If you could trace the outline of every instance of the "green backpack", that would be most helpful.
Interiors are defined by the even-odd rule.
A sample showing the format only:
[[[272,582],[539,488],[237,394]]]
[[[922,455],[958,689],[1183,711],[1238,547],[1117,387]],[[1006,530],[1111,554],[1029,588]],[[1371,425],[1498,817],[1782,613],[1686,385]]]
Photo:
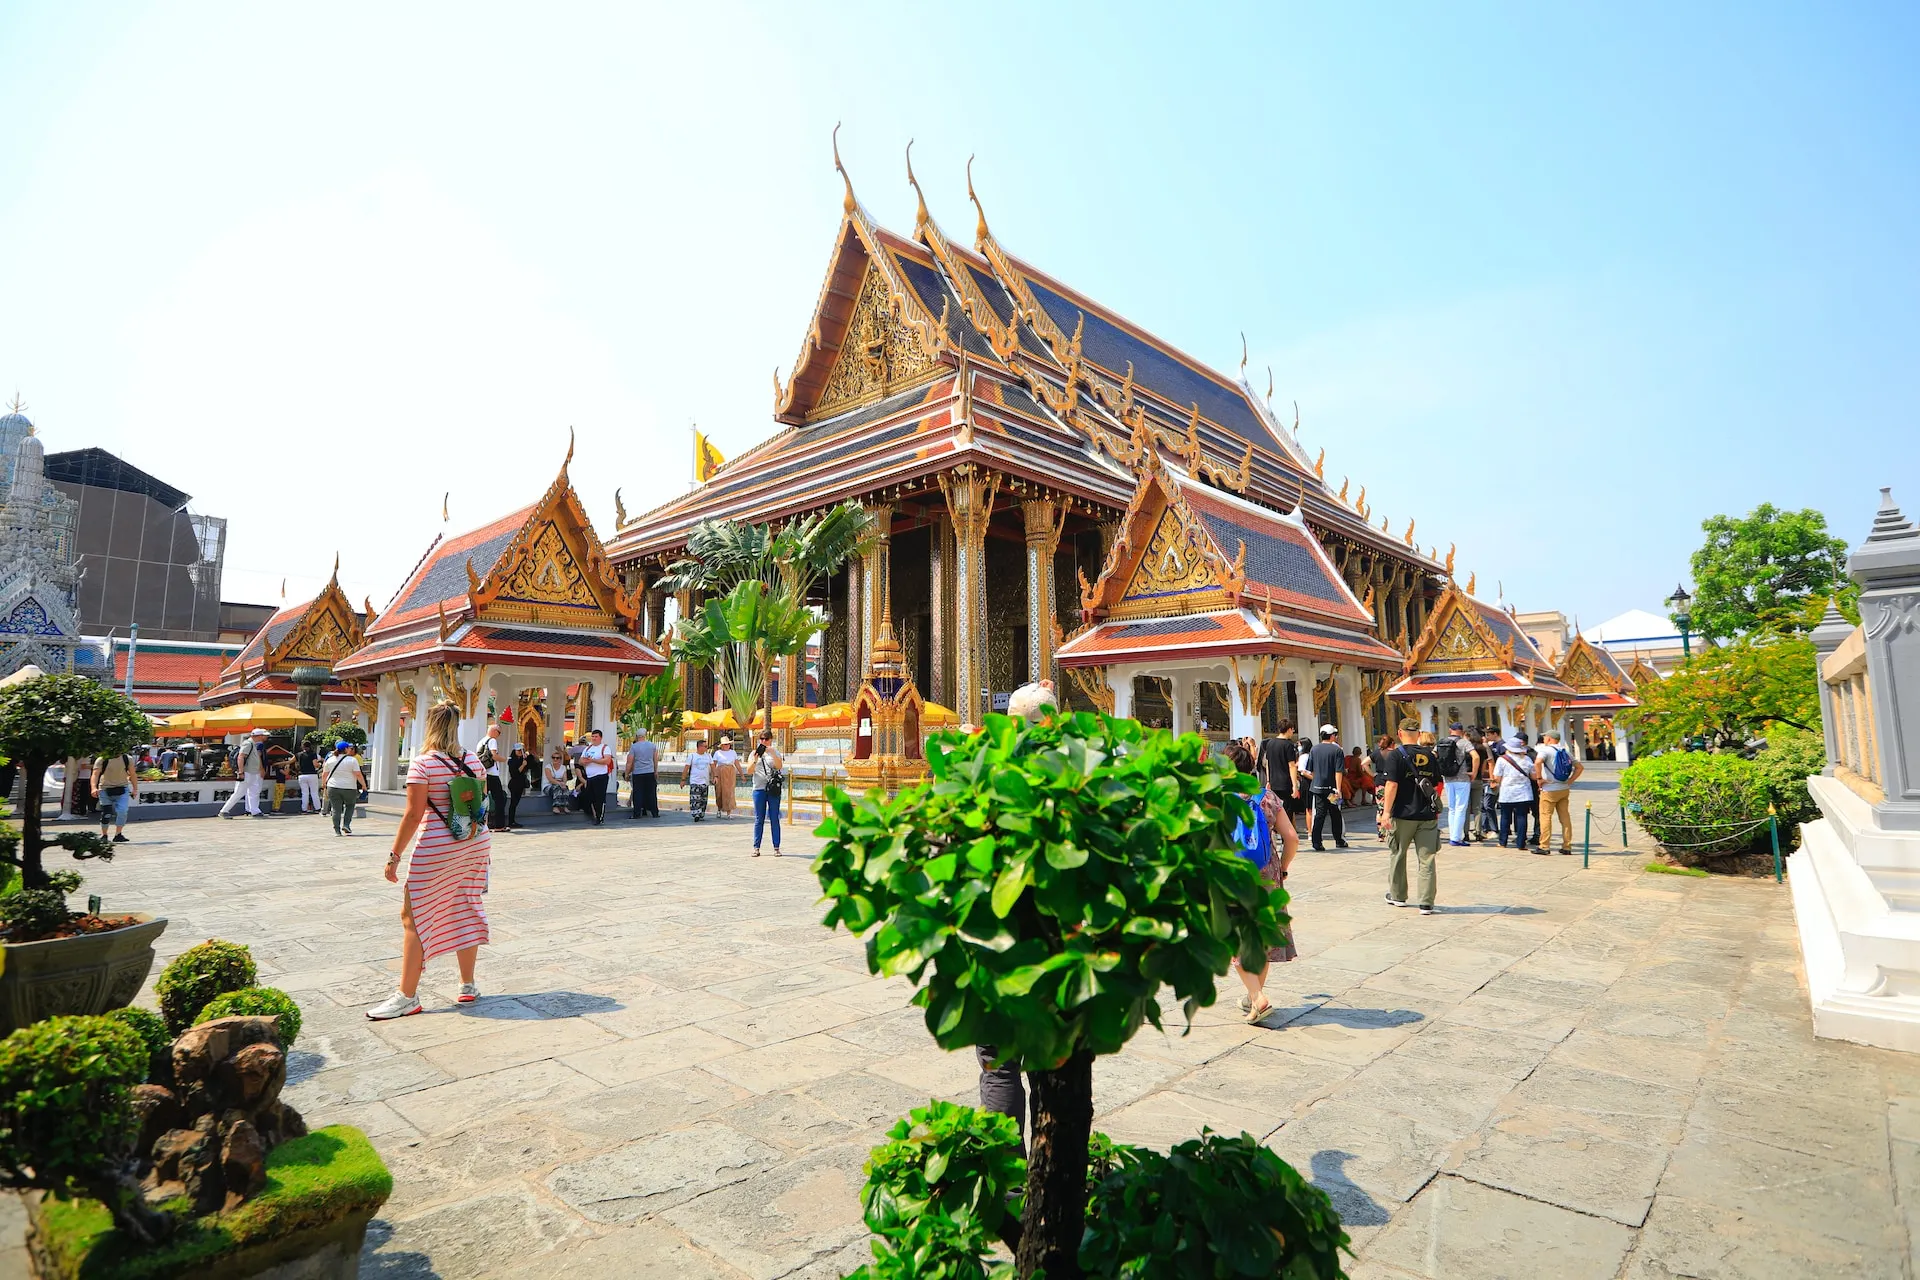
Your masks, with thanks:
[[[462,758],[444,756],[462,775],[448,778],[449,813],[442,815],[430,799],[429,806],[441,820],[456,841],[468,839],[477,831],[485,809],[485,789],[478,777],[473,774]]]

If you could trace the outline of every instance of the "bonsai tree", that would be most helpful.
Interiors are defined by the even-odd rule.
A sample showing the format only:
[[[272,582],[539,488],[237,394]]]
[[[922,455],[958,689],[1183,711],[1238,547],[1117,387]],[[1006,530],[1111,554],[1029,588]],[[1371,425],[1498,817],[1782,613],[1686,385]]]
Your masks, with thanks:
[[[989,1045],[1027,1071],[1034,1116],[1019,1229],[1006,1232],[1019,1276],[1078,1277],[1087,1198],[1093,1057],[1118,1052],[1144,1022],[1161,1026],[1161,988],[1183,1001],[1186,1015],[1211,1004],[1233,957],[1256,969],[1285,932],[1284,891],[1267,889],[1231,839],[1236,821],[1249,820],[1254,781],[1206,760],[1201,737],[1145,730],[1136,722],[1080,712],[1037,725],[994,714],[970,739],[942,733],[928,742],[929,780],[889,798],[877,790],[858,800],[834,789],[815,869],[830,905],[824,922],[866,937],[869,969],[913,979],[929,1031],[944,1049]]]
[[[47,768],[68,758],[129,753],[151,734],[151,722],[133,699],[85,677],[49,674],[0,689],[0,754],[19,762],[24,781],[20,839],[14,848],[0,847],[0,858],[21,868],[23,888],[30,890],[50,888],[42,853],[49,843],[67,849],[76,858],[111,858],[111,845],[90,833],[67,833],[50,842],[43,838],[42,791]]]
[[[681,682],[667,671],[648,677],[628,676],[621,691],[626,701],[626,708],[620,719],[622,727],[632,739],[676,736],[681,731],[684,711]]]

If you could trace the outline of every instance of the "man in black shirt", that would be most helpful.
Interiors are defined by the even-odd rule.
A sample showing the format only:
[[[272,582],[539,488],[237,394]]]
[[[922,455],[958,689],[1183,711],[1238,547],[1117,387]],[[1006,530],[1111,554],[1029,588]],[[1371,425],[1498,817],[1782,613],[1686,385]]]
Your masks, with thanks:
[[[1407,855],[1410,848],[1416,852],[1418,861],[1418,904],[1422,915],[1434,915],[1437,886],[1435,863],[1439,844],[1438,799],[1443,783],[1433,748],[1419,745],[1420,722],[1408,718],[1399,725],[1400,747],[1386,754],[1382,774],[1384,785],[1381,807],[1390,815],[1388,904],[1396,906],[1410,905],[1407,893]]]
[[[1300,766],[1300,773],[1307,782],[1313,808],[1310,845],[1317,851],[1324,851],[1323,830],[1329,819],[1334,840],[1338,848],[1347,848],[1340,804],[1340,782],[1345,769],[1345,753],[1337,740],[1337,727],[1324,723],[1320,728],[1320,740],[1307,755],[1306,762]]]
[[[1260,746],[1258,766],[1268,788],[1281,800],[1290,821],[1304,809],[1299,798],[1300,784],[1300,750],[1295,737],[1296,727],[1291,719],[1283,719],[1279,726],[1279,736],[1265,740]]]

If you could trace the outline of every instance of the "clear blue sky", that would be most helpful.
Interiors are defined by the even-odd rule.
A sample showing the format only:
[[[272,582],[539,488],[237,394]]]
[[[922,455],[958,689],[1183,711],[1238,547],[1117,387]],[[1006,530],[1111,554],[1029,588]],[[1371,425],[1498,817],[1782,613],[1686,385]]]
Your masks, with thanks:
[[[1304,440],[1402,528],[1406,517],[1522,608],[1560,608],[1590,624],[1627,607],[1660,607],[1709,515],[1767,502],[1820,508],[1850,542],[1863,534],[1882,483],[1920,514],[1920,76],[1920,10],[1911,5],[965,6],[706,4],[642,13],[632,6],[24,4],[0,9],[0,396],[20,390],[51,449],[100,444],[194,493],[196,509],[231,518],[229,597],[268,599],[317,584],[341,549],[347,586],[384,603],[438,527],[441,490],[451,489],[454,524],[480,523],[538,494],[577,427],[576,479],[605,532],[617,484],[634,512],[685,488],[692,420],[732,453],[770,432],[771,370],[789,371],[814,302],[840,204],[827,141],[835,120],[861,198],[883,223],[911,230],[901,154],[908,137],[936,218],[966,239],[965,157],[1005,245],[1228,372],[1246,331],[1258,385],[1274,366],[1278,403],[1300,401]],[[284,495],[300,484],[322,496],[305,509]]]

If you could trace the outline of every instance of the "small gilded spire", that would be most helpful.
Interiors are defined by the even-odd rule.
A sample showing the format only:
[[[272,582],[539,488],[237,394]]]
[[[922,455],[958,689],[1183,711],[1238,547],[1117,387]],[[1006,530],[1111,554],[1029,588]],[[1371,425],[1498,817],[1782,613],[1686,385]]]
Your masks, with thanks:
[[[575,436],[574,427],[569,425],[569,446],[563,461],[561,472],[562,477],[566,475],[575,451]]]
[[[844,211],[850,215],[856,211],[857,203],[850,177],[842,162],[837,146],[837,137],[841,124],[837,121],[832,134],[832,146],[835,169],[842,176],[845,186],[843,205]]]
[[[923,193],[914,174],[911,163],[911,149],[914,141],[910,139],[906,148],[906,164],[908,180],[915,190],[917,201],[915,220],[915,228],[917,232],[931,221]]]

